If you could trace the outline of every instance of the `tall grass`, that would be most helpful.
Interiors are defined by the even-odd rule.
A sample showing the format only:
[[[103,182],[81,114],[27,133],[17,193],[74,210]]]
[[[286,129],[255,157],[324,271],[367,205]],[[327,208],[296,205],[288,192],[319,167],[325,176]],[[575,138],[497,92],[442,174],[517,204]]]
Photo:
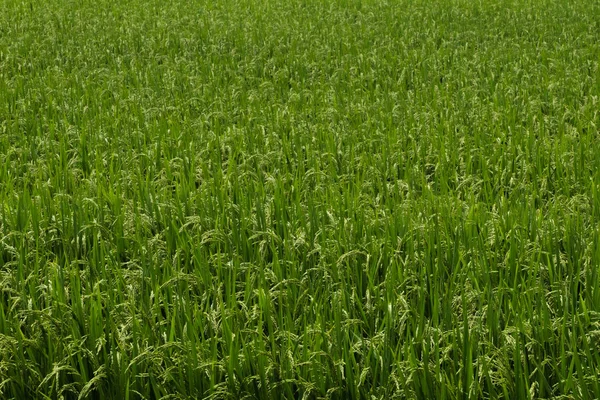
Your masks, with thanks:
[[[337,0],[99,1],[51,0],[43,2],[0,0],[0,393],[2,399],[184,399],[347,399],[431,398],[600,399],[600,112],[600,5],[593,0],[433,1]]]

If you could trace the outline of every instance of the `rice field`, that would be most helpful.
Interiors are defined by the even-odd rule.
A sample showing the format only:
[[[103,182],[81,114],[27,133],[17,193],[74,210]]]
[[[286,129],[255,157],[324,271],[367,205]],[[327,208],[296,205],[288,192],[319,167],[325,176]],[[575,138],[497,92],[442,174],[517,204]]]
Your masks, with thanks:
[[[600,3],[593,0],[286,0],[96,0],[0,1],[0,399],[600,399]]]

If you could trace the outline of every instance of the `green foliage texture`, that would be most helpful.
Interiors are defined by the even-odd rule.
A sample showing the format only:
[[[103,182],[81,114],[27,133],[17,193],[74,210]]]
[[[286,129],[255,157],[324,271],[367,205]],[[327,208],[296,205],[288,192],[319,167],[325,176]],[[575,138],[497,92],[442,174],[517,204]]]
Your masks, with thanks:
[[[146,0],[59,0],[37,1],[0,0],[0,399],[595,399],[600,398],[600,3],[594,0],[428,0]]]

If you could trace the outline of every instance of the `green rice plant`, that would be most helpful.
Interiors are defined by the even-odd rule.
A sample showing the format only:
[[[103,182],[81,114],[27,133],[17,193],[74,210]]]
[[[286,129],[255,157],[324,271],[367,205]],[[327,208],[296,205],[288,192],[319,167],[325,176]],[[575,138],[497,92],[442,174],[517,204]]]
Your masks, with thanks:
[[[598,140],[600,81],[600,5],[590,0],[499,1],[267,0],[122,1],[50,0],[42,3],[0,0],[0,399],[273,399],[414,399],[594,399],[600,397],[600,144]]]

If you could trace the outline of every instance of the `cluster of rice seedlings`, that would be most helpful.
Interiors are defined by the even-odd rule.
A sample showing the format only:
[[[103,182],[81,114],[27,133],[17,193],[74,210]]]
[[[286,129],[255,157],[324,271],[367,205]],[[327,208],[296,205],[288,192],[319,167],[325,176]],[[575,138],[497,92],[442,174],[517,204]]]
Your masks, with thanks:
[[[600,139],[600,4],[592,0],[495,1],[275,0],[160,1],[52,0],[44,2],[0,0],[0,399],[185,399],[354,399],[600,398]]]

